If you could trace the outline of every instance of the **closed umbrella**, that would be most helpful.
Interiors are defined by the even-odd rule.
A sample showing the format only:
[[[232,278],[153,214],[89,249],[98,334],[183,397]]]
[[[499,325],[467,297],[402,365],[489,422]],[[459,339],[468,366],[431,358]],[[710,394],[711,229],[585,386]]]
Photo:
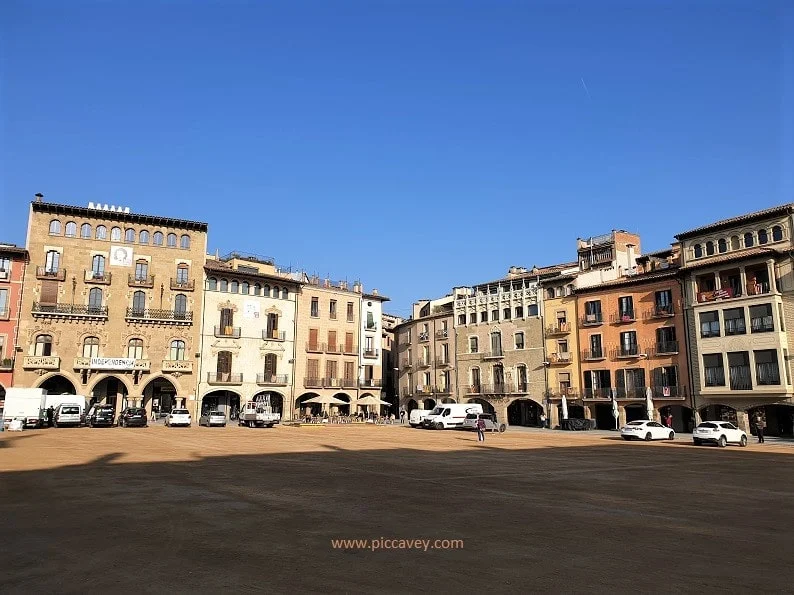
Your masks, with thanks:
[[[618,428],[619,410],[618,405],[614,393],[612,395],[612,414],[615,419],[616,429]]]
[[[649,421],[654,419],[653,392],[651,387],[646,387],[646,407]]]
[[[568,411],[567,400],[565,395],[562,395],[561,404],[561,411],[563,421],[568,419]]]

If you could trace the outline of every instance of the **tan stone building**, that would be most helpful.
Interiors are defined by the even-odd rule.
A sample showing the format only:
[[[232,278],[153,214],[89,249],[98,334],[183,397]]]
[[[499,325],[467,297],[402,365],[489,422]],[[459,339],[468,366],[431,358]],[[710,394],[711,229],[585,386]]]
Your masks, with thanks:
[[[396,328],[405,320],[401,317],[383,312],[381,316],[382,326],[382,340],[381,344],[382,358],[383,399],[391,403],[390,411],[398,415],[400,404],[398,389],[399,383],[398,348]]]
[[[18,344],[22,355],[15,360],[14,385],[25,387],[43,387],[52,393],[82,394],[94,401],[115,404],[117,411],[131,403],[168,410],[175,405],[189,405],[195,394],[202,292],[200,285],[206,250],[207,223],[133,213],[126,208],[91,203],[85,207],[47,203],[39,196],[31,205],[27,237],[30,265],[26,271]]]

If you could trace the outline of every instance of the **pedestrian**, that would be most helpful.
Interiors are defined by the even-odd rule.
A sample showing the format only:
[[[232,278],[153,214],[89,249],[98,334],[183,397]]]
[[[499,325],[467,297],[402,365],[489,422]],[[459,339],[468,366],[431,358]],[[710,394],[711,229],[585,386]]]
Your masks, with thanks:
[[[545,428],[546,426],[546,421],[547,419],[545,413],[541,412],[540,417],[540,426],[541,428]]]
[[[758,439],[758,443],[764,443],[764,430],[766,426],[766,423],[761,414],[762,413],[757,413],[755,423],[756,427],[756,431]]]
[[[478,436],[478,441],[484,442],[485,438],[484,430],[486,425],[484,419],[478,417],[476,424]]]
[[[54,410],[53,406],[49,406],[46,411],[46,415],[48,428],[52,428],[54,424],[53,425],[54,414]]]
[[[665,423],[667,427],[672,428],[673,422],[673,418],[671,412],[668,412],[665,419]]]
[[[401,411],[400,409],[400,417],[401,425],[404,425],[405,423],[406,412],[403,408]]]

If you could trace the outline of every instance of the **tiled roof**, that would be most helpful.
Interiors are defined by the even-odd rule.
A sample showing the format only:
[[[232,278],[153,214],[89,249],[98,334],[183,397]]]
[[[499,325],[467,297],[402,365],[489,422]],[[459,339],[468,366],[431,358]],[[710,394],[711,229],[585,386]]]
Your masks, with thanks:
[[[578,261],[571,262],[541,267],[537,267],[537,271],[530,269],[523,273],[517,274],[511,277],[506,276],[496,280],[474,284],[473,287],[480,287],[488,285],[496,285],[522,279],[534,279],[538,277],[542,277],[555,274],[569,268],[578,267]]]
[[[663,279],[677,276],[679,270],[678,267],[671,267],[671,268],[653,272],[625,277],[611,281],[608,281],[597,285],[580,288],[575,288],[575,293],[588,293],[610,288],[644,283],[648,283]]]
[[[165,227],[174,227],[180,229],[188,229],[207,232],[208,224],[204,222],[172,218],[156,215],[150,215],[131,212],[114,211],[70,205],[32,201],[32,211],[47,213],[80,216],[90,218],[95,218],[159,225]]]
[[[233,268],[228,264],[215,260],[206,260],[204,267],[207,272],[214,272],[223,274],[248,276],[280,281],[284,283],[289,283],[295,285],[300,285],[301,283],[289,277],[282,276],[277,274],[263,273],[257,273],[245,271],[241,271]]]
[[[794,212],[794,203],[786,204],[722,220],[703,226],[680,233],[674,236],[677,240],[686,239],[710,231],[715,231],[719,229],[732,226],[741,223],[759,220],[767,217]]]
[[[13,245],[7,244],[0,244],[0,253],[7,254],[13,254],[17,255],[26,256],[28,251],[24,248]]]
[[[707,258],[700,259],[693,261],[682,267],[682,270],[689,270],[709,266],[726,262],[730,262],[755,257],[761,255],[769,255],[774,256],[781,253],[777,250],[769,247],[754,247],[743,250],[730,252]]]

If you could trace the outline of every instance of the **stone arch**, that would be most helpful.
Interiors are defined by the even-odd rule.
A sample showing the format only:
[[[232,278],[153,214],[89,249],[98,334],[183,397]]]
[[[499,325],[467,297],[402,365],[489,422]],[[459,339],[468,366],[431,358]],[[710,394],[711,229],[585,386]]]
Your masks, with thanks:
[[[481,398],[478,397],[474,398],[469,398],[467,402],[473,404],[480,404],[483,408],[483,412],[492,414],[496,413],[495,407],[488,400]]]
[[[410,414],[410,411],[420,408],[418,402],[414,399],[408,399],[405,403],[404,407]]]
[[[423,400],[423,409],[427,410],[431,410],[436,407],[437,403],[436,403],[435,399],[429,398],[427,398]]]
[[[202,414],[208,411],[218,410],[224,412],[228,420],[234,420],[238,419],[242,398],[237,391],[225,389],[213,389],[205,391],[200,400],[200,413]]]
[[[532,427],[541,427],[541,414],[545,412],[542,405],[530,397],[525,397],[512,399],[507,406],[507,423],[510,425],[516,425]]]
[[[170,412],[171,409],[181,406],[187,407],[188,405],[186,397],[179,397],[180,391],[178,384],[174,379],[164,375],[158,375],[152,378],[149,378],[141,390],[142,405],[146,408],[150,415],[154,406],[160,415]]]
[[[70,374],[58,371],[44,375],[36,382],[36,388],[46,388],[50,394],[77,394],[77,388],[80,384],[79,380],[73,378]],[[68,390],[67,383],[71,385],[71,393],[67,392]],[[63,387],[67,390],[60,390],[60,387]],[[47,387],[54,387],[51,389]]]
[[[267,395],[270,399],[270,404],[273,412],[281,414],[282,418],[284,417],[286,402],[286,395],[276,390],[262,390],[264,391],[259,391],[250,398],[255,401],[257,397]]]
[[[311,398],[319,396],[319,393],[315,392],[306,392],[295,398],[294,415],[295,418],[302,418],[308,410],[313,414],[318,414],[321,410],[321,405],[313,403],[305,403],[305,401]]]

